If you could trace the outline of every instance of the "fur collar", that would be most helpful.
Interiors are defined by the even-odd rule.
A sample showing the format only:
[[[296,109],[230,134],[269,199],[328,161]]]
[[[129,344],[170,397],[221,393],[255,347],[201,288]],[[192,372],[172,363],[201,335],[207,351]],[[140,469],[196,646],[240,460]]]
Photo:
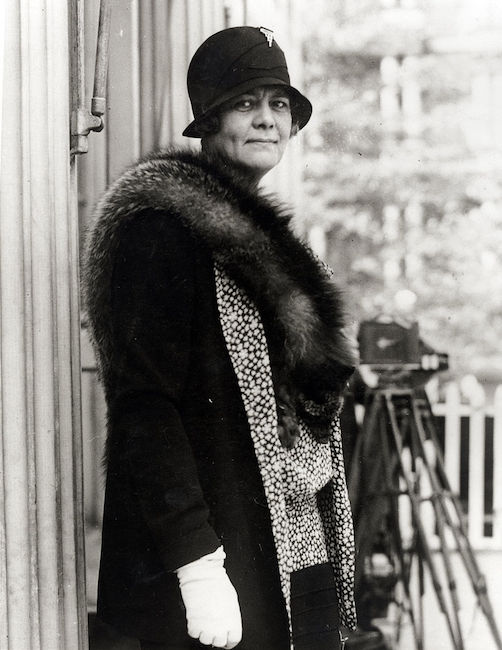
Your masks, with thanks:
[[[268,326],[268,332],[280,349],[282,357],[280,384],[294,402],[300,396],[317,404],[325,402],[328,393],[340,395],[355,363],[355,356],[343,333],[343,312],[340,294],[319,262],[290,229],[291,216],[274,200],[253,188],[224,160],[186,150],[168,150],[153,153],[123,174],[109,189],[99,204],[95,223],[90,233],[84,269],[84,281],[86,304],[98,350],[105,364],[111,338],[106,325],[112,321],[107,315],[110,308],[109,289],[115,249],[120,236],[120,226],[140,211],[149,208],[165,211],[168,218],[179,219],[212,254],[225,270],[254,301]]]

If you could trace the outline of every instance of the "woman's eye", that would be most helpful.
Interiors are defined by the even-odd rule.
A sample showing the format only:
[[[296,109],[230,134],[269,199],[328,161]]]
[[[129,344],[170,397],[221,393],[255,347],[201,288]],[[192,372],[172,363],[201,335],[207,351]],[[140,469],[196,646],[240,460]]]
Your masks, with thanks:
[[[290,105],[289,100],[285,99],[277,99],[273,101],[273,107],[278,110],[288,110],[290,109]]]
[[[234,109],[241,111],[245,111],[250,109],[251,107],[252,109],[253,104],[252,100],[248,99],[241,99],[234,103]]]

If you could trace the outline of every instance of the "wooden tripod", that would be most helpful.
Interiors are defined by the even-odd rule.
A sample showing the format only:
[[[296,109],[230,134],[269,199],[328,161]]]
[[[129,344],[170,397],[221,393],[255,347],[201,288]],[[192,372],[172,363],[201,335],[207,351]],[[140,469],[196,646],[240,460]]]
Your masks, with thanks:
[[[424,572],[428,570],[439,607],[445,618],[453,650],[464,650],[464,640],[459,616],[460,602],[452,561],[452,552],[458,552],[481,610],[486,618],[497,649],[502,650],[502,641],[487,592],[486,583],[468,539],[459,498],[451,491],[429,401],[423,389],[387,387],[374,389],[369,395],[361,435],[357,438],[349,474],[349,491],[355,517],[355,532],[358,561],[356,576],[356,591],[360,585],[364,575],[365,560],[371,556],[375,539],[382,527],[386,528],[392,559],[402,591],[402,609],[410,618],[417,650],[424,650],[424,618],[423,614]],[[439,540],[439,553],[433,553],[423,522],[422,513],[423,500],[420,494],[420,481],[425,472],[431,487],[430,501],[433,509],[436,530]],[[398,501],[400,494],[408,499],[414,533],[412,543],[404,543]],[[411,579],[413,566],[417,568],[418,580],[418,596]],[[434,461],[427,452],[427,445],[433,445]],[[441,580],[438,564],[442,565],[446,579]],[[454,541],[454,549],[450,548],[448,530]],[[412,463],[404,462],[405,449]]]

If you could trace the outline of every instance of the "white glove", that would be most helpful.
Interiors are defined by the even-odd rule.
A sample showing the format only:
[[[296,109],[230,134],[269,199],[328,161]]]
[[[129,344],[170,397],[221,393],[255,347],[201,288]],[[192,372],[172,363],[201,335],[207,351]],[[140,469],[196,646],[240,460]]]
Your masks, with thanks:
[[[197,639],[203,644],[231,650],[242,640],[242,625],[240,609],[237,594],[227,575],[224,565],[225,554],[223,547],[219,547],[216,551],[203,557],[180,568],[176,571],[186,612],[188,636]]]

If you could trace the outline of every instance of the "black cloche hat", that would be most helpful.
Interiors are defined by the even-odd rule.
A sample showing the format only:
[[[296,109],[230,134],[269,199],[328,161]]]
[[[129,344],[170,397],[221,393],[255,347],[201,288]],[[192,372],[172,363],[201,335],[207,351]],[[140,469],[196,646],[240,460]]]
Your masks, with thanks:
[[[210,36],[196,51],[189,65],[187,83],[194,119],[183,132],[184,137],[202,137],[199,127],[201,121],[209,115],[213,109],[229,99],[258,86],[269,85],[279,85],[287,87],[291,99],[293,118],[297,121],[299,129],[303,128],[309,120],[312,112],[312,106],[309,100],[295,88],[291,86],[285,55],[276,42],[272,31],[263,27],[258,28],[246,26],[225,29]]]

